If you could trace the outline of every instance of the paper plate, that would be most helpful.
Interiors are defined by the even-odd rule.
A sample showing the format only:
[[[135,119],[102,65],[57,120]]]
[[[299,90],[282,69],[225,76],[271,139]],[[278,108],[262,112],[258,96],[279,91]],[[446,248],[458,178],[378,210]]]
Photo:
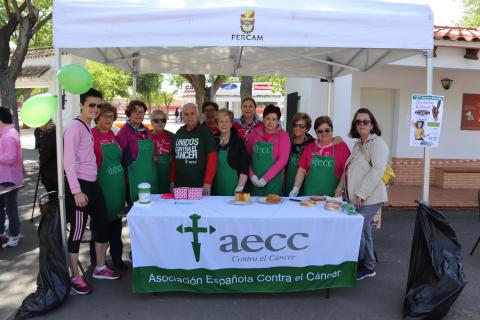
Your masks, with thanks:
[[[280,202],[276,202],[274,203],[268,202],[266,201],[266,197],[257,197],[256,200],[256,202],[264,204],[273,205],[282,203],[285,200],[281,198],[281,201]]]
[[[234,199],[232,200],[227,201],[227,203],[234,205],[248,205],[254,203],[251,201],[238,201]]]

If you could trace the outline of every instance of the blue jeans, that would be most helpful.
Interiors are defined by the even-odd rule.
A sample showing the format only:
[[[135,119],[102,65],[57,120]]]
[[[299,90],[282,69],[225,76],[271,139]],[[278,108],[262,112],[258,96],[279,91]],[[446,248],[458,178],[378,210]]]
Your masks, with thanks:
[[[364,220],[361,238],[360,244],[359,257],[359,267],[365,267],[370,269],[375,270],[375,265],[376,263],[374,253],[373,242],[370,225],[373,218],[378,211],[381,207],[381,203],[377,204],[369,205],[363,205],[358,212],[364,216]]]
[[[13,237],[18,236],[19,234],[20,223],[18,213],[17,196],[18,198],[18,189],[7,193],[0,196],[0,234],[4,234],[5,230],[4,226],[6,213],[8,215],[9,223],[9,235]],[[12,183],[2,183],[3,186],[10,186],[15,185]]]

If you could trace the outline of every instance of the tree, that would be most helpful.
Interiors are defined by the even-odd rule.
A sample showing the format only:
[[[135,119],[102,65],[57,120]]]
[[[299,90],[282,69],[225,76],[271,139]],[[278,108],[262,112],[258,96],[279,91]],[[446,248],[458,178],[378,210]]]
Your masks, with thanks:
[[[279,94],[285,95],[285,78],[281,77],[269,76],[256,76],[258,77],[254,77],[254,81],[257,82],[268,82],[272,83],[272,92],[277,93],[281,93]]]
[[[204,102],[212,100],[211,95],[211,86],[207,87],[206,84],[206,75],[182,74],[180,75],[183,77],[191,84],[195,91],[195,95],[197,107],[201,113],[201,107]],[[218,75],[220,76],[216,76],[213,82],[214,92],[218,91],[218,90],[225,81],[226,77],[222,75]]]
[[[51,1],[43,0],[37,0],[34,5],[31,0],[25,0],[20,4],[15,0],[3,0],[0,5],[0,99],[2,104],[9,107],[12,110],[15,127],[19,130],[18,114],[16,103],[15,82],[19,75],[31,40],[51,19],[52,15],[51,10]],[[46,39],[40,40],[37,41],[41,42]]]
[[[150,114],[151,110],[152,98],[157,95],[161,86],[161,82],[163,81],[163,75],[155,74],[142,74],[137,76],[137,91],[142,97],[146,102],[149,114]]]
[[[463,0],[464,8],[464,15],[462,18],[461,24],[464,26],[468,26],[478,28],[480,25],[480,0]]]
[[[160,103],[166,106],[167,111],[167,115],[169,113],[169,109],[175,95],[181,89],[183,85],[186,81],[182,76],[178,75],[172,75],[174,74],[170,75],[167,75],[167,79],[169,86],[169,88],[164,88],[163,83],[162,81],[161,88],[159,96]]]
[[[103,93],[104,101],[109,101],[116,96],[129,97],[129,90],[131,83],[131,74],[122,70],[96,62],[87,60],[86,67],[92,77],[93,83],[93,87]]]
[[[242,100],[248,97],[252,97],[252,91],[253,81],[253,77],[251,76],[243,76],[241,80],[240,95],[241,100]]]

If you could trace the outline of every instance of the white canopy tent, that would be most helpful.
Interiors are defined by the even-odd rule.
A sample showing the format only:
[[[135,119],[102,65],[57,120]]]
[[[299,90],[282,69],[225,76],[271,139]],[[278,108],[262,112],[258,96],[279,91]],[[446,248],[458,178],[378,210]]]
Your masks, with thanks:
[[[306,77],[327,79],[330,85],[333,78],[356,71],[367,71],[376,66],[423,52],[427,55],[427,94],[431,93],[433,34],[433,14],[427,5],[393,3],[365,0],[299,0],[295,1],[283,0],[272,1],[260,0],[241,1],[201,0],[168,1],[160,0],[55,0],[53,10],[54,47],[59,51],[63,50],[76,55],[120,68],[133,73],[175,73],[240,75],[272,75],[288,77]],[[428,147],[425,151],[425,172],[423,200],[428,202],[429,170]],[[61,125],[57,125],[57,136],[59,173],[63,173]],[[61,200],[64,193],[63,180],[59,182]],[[60,107],[56,119],[61,121]]]

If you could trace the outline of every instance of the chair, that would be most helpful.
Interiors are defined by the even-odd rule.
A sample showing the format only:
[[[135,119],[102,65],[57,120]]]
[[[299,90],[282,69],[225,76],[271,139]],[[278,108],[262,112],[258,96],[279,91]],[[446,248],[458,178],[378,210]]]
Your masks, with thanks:
[[[471,257],[472,256],[476,248],[480,242],[480,235],[477,240],[470,253]],[[480,218],[480,189],[478,192],[478,197],[479,213],[479,220]]]

